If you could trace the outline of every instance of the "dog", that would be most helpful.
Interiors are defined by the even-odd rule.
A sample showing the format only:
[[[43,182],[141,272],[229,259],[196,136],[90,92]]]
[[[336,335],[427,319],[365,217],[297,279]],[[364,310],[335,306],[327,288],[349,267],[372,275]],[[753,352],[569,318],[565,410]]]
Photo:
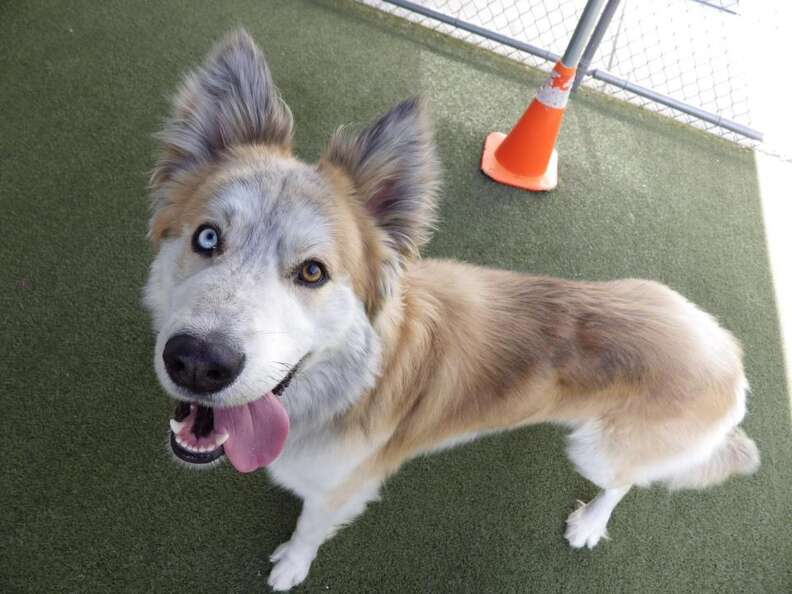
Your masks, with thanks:
[[[439,168],[426,107],[420,99],[407,99],[363,130],[338,129],[318,164],[304,164],[291,154],[293,117],[276,89],[263,54],[244,30],[231,33],[212,50],[203,65],[186,75],[159,137],[158,157],[151,179],[153,202],[150,233],[156,252],[144,294],[156,334],[154,365],[160,384],[178,404],[170,423],[169,446],[178,461],[204,468],[226,458],[240,473],[266,468],[273,481],[302,498],[303,508],[292,537],[273,552],[269,586],[282,592],[304,581],[320,546],[375,499],[384,480],[409,459],[496,432],[547,421],[569,428],[568,456],[579,473],[603,490],[568,516],[565,537],[572,547],[593,547],[604,537],[611,511],[632,487],[660,483],[672,489],[703,488],[759,468],[759,449],[739,426],[746,412],[747,386],[739,343],[715,319],[666,286],[650,281],[579,282],[478,267],[459,262],[418,258],[436,221]]]

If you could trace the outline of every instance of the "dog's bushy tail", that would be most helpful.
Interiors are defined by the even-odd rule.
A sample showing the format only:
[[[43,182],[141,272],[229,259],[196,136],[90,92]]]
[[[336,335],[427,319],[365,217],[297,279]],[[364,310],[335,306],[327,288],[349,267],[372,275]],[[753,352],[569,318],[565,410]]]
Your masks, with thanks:
[[[675,475],[668,481],[668,487],[673,490],[682,489],[699,489],[720,484],[733,475],[748,475],[756,472],[760,464],[760,454],[755,442],[739,427],[735,427],[705,462]]]

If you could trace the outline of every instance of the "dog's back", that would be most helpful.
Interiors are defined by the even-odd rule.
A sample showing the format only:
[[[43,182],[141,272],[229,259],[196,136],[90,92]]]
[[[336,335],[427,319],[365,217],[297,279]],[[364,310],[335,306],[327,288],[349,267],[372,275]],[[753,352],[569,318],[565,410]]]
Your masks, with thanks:
[[[560,422],[576,428],[571,455],[582,470],[581,451],[590,459],[592,446],[610,461],[598,461],[597,467],[608,466],[608,472],[583,471],[586,476],[602,486],[616,482],[644,483],[666,477],[645,471],[699,447],[710,452],[744,416],[744,382],[740,349],[735,339],[708,315],[662,284],[639,280],[586,283],[486,269],[449,261],[425,260],[410,266],[404,280],[403,330],[384,351],[391,360],[376,389],[349,413],[350,427],[361,426],[374,434],[394,434],[387,447],[393,464],[460,435],[476,434],[538,422]],[[592,443],[594,435],[608,436],[605,442]]]

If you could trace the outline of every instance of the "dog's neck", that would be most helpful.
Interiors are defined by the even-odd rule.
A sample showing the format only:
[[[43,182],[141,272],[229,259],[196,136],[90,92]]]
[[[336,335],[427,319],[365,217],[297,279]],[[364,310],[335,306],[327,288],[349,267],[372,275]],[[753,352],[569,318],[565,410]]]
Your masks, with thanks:
[[[284,401],[291,423],[289,441],[301,440],[308,435],[329,430],[343,421],[344,417],[358,406],[375,387],[385,363],[385,352],[391,350],[387,347],[399,333],[402,305],[399,297],[386,301],[373,321],[369,321],[362,306],[357,314],[360,318],[357,323],[351,325],[349,331],[335,348],[309,356],[304,372],[297,374],[284,394]]]
[[[390,365],[405,332],[404,318],[406,298],[404,285],[398,280],[390,288],[375,317],[367,323],[354,325],[338,348],[318,355],[303,373],[297,375],[289,387],[284,399],[291,421],[290,441],[300,439],[307,435],[323,430],[331,430],[352,422],[366,434],[372,427],[361,425],[361,420],[369,418],[372,396],[380,379]]]
[[[360,393],[354,403],[335,421],[349,435],[356,434],[363,439],[380,442],[389,438],[386,434],[396,425],[390,422],[395,414],[400,417],[398,392],[413,389],[413,380],[422,373],[424,367],[420,353],[423,347],[428,346],[428,342],[422,340],[422,334],[426,328],[422,319],[415,319],[415,296],[409,281],[410,269],[413,263],[409,262],[393,287],[372,324],[380,345],[377,368],[376,383]]]

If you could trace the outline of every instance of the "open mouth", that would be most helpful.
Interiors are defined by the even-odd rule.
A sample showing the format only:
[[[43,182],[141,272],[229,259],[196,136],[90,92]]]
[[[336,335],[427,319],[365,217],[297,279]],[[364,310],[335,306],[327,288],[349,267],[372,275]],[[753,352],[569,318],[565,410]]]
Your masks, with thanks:
[[[225,455],[239,472],[250,472],[269,464],[279,455],[285,442],[289,426],[288,415],[278,398],[288,386],[299,367],[299,362],[271,392],[254,401],[243,405],[223,408],[215,408],[188,402],[179,402],[170,421],[170,444],[173,452],[180,460],[197,465],[208,464]]]
[[[224,454],[223,445],[229,437],[229,433],[218,433],[214,427],[214,413],[213,408],[181,401],[176,407],[173,417],[170,421],[170,445],[175,455],[184,461],[194,464],[205,464],[215,461]]]

